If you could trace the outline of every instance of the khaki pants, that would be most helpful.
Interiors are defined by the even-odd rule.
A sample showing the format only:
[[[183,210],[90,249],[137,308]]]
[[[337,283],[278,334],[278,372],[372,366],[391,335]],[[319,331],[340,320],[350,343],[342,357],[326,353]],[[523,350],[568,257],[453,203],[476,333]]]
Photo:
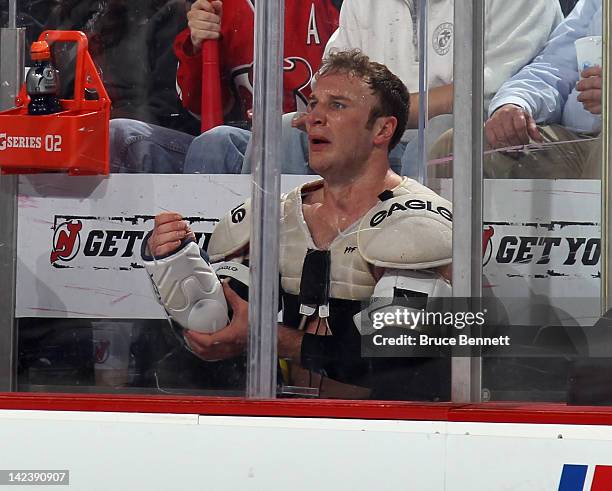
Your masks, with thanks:
[[[560,125],[538,127],[545,142],[553,145],[547,145],[540,149],[535,148],[524,151],[512,152],[494,152],[485,154],[483,172],[484,178],[541,179],[596,179],[600,178],[601,156],[601,137],[593,138],[589,136],[578,134]],[[449,130],[438,139],[433,146],[429,156],[430,161],[452,156],[452,149],[453,131]],[[452,160],[448,162],[431,164],[428,167],[428,175],[435,178],[452,177]],[[490,150],[488,146],[485,150]]]

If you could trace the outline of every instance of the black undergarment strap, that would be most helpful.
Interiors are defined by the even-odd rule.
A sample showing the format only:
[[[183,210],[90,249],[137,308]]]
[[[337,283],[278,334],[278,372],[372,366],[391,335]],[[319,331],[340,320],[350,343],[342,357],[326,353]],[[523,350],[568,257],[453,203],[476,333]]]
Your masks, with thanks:
[[[301,312],[307,315],[312,315],[317,307],[326,307],[328,310],[329,298],[330,270],[330,250],[318,250],[308,249],[304,259],[301,278],[299,298]],[[328,317],[320,312],[320,317]]]
[[[389,190],[385,190],[378,195],[379,200],[383,202],[393,198],[394,196],[393,191]]]

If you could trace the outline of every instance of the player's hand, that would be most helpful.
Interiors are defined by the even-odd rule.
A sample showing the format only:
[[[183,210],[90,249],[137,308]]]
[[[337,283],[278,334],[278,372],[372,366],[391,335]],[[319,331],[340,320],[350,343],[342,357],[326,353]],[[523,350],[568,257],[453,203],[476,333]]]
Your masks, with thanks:
[[[581,74],[582,79],[577,83],[576,88],[580,93],[576,99],[582,103],[585,109],[593,114],[601,114],[602,110],[602,104],[601,106],[602,96],[601,90],[602,82],[602,69],[598,66],[585,69]]]
[[[148,241],[149,250],[154,257],[161,257],[175,251],[186,238],[191,238],[195,241],[195,236],[191,230],[187,222],[184,221],[181,215],[175,212],[164,212],[155,216],[155,222],[153,231]]]
[[[210,39],[218,39],[220,36],[220,27],[222,12],[222,0],[195,0],[187,14],[188,24],[190,31],[191,42],[195,51],[199,51],[201,47],[201,43],[205,40]]]
[[[489,120],[485,124],[485,134],[489,145],[493,148],[499,148],[503,147],[525,145],[529,143],[530,138],[538,142],[544,141],[537,128],[535,121],[528,112],[519,106],[512,104],[505,104],[496,110]]]
[[[189,330],[184,330],[184,335],[192,350],[202,358],[206,360],[219,360],[231,358],[239,355],[245,351],[246,347],[248,332],[248,302],[244,301],[239,295],[232,290],[227,281],[224,281],[222,285],[227,302],[233,313],[231,322],[224,328],[212,334],[207,334]]]

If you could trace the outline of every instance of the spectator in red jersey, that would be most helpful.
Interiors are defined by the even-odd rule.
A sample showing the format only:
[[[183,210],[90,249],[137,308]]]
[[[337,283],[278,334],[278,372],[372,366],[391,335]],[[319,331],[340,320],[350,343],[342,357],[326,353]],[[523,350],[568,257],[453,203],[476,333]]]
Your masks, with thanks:
[[[220,38],[220,49],[223,102],[226,122],[233,122],[234,126],[220,126],[197,137],[137,121],[121,119],[111,121],[111,172],[151,172],[174,173],[189,172],[216,173],[237,173],[241,171],[244,153],[250,137],[247,114],[252,105],[252,86],[254,7],[254,0],[197,0],[187,13],[188,27],[176,37],[174,48],[179,61],[177,80],[183,105],[193,112],[199,112],[201,105],[201,44],[203,40]],[[326,43],[338,24],[339,2],[332,0],[287,0],[285,7],[284,72],[284,110],[288,112],[304,109],[310,91],[310,81],[319,66]]]

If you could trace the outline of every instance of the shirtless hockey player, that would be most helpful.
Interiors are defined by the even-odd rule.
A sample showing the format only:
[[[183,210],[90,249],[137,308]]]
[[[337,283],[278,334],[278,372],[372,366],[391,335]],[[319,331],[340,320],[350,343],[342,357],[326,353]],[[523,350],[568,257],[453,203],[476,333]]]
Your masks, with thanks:
[[[435,295],[448,288],[447,271],[451,261],[452,219],[450,203],[411,179],[400,177],[389,169],[388,151],[397,144],[405,128],[409,107],[408,93],[402,82],[386,68],[357,51],[335,53],[324,61],[309,101],[306,128],[309,139],[310,165],[323,178],[299,187],[282,197],[280,241],[281,294],[283,298],[283,321],[278,330],[278,357],[291,360],[299,377],[299,366],[325,378],[326,395],[349,397],[440,399],[448,398],[447,366],[439,360],[402,358],[361,358],[360,334],[353,317],[363,309],[362,303],[372,296],[391,296],[395,286],[416,296]],[[187,225],[178,213],[162,213],[156,217],[155,228],[143,246],[145,265],[170,316],[184,328],[184,337],[191,350],[203,359],[215,360],[233,357],[245,350],[248,330],[248,305],[225,282],[222,287],[198,248]],[[245,277],[246,266],[239,264],[248,252],[250,209],[248,201],[242,207],[241,220],[233,220],[229,212],[215,228],[207,252],[214,267],[221,261],[235,261],[236,268],[220,265],[225,271],[235,269]],[[325,287],[300,292],[311,280]],[[229,324],[223,293],[233,313]]]

